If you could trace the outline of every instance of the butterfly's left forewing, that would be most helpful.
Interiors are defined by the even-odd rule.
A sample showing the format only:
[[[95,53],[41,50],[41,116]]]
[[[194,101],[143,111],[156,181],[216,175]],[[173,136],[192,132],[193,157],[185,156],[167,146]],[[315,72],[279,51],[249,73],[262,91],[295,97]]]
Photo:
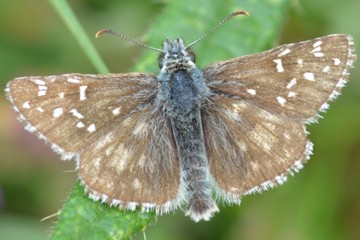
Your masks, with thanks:
[[[157,89],[157,78],[147,73],[129,73],[124,74],[89,75],[79,74],[69,74],[57,76],[37,77],[27,77],[16,79],[8,83],[7,94],[22,123],[26,125],[27,130],[33,132],[50,144],[54,150],[61,154],[63,159],[76,158],[79,170],[79,175],[88,192],[93,199],[100,199],[113,205],[120,205],[120,207],[133,209],[140,204],[145,210],[155,208],[159,211],[168,211],[176,207],[178,203],[179,185],[179,171],[176,150],[169,124],[163,112],[156,108],[154,101]]]
[[[328,106],[328,101],[336,98],[340,93],[347,80],[348,70],[352,65],[354,60],[352,38],[347,35],[331,35],[299,43],[283,45],[268,51],[252,55],[209,64],[204,70],[204,76],[212,93],[211,100],[203,112],[204,132],[211,173],[218,188],[218,193],[230,202],[239,201],[239,196],[250,192],[259,191],[272,187],[285,181],[287,173],[299,170],[310,154],[313,147],[306,137],[305,123],[316,121],[319,111],[325,111]]]

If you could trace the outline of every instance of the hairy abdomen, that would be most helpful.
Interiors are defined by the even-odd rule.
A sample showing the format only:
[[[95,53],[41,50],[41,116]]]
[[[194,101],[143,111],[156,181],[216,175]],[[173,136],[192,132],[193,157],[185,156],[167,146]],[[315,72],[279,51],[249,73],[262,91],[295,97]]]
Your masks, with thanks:
[[[201,95],[194,84],[190,74],[180,70],[173,73],[169,83],[171,83],[170,98],[166,110],[171,121],[173,132],[177,147],[178,154],[180,162],[181,182],[186,191],[186,198],[188,202],[187,215],[190,215],[196,222],[203,219],[207,220],[211,217],[212,213],[218,210],[217,206],[212,198],[212,194],[208,161],[205,148],[201,117]]]

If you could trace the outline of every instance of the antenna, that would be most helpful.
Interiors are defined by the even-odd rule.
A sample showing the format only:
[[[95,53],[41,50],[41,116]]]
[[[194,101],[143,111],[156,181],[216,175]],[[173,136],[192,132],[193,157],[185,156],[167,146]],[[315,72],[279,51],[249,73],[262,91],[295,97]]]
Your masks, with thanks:
[[[104,34],[110,34],[124,39],[133,43],[149,49],[157,51],[163,53],[163,50],[156,48],[152,47],[137,41],[121,33],[113,31],[114,30],[108,29],[104,29],[99,31],[95,34],[96,38],[97,38]]]
[[[197,43],[205,38],[211,33],[218,29],[219,27],[232,18],[236,16],[241,14],[242,15],[248,16],[250,15],[247,11],[243,10],[237,10],[226,17],[222,20],[209,31],[205,34],[193,42],[188,45],[187,45],[185,49],[186,49]]]
[[[104,34],[110,34],[124,39],[140,46],[159,52],[163,53],[164,51],[160,49],[152,47],[143,43],[142,43],[123,34],[118,32],[116,32],[110,29],[105,29],[98,31],[95,36],[97,37],[97,38]],[[250,14],[244,10],[237,10],[226,17],[222,20],[209,31],[205,34],[193,42],[186,46],[185,50],[186,49],[197,43],[208,36],[209,34],[213,32],[226,22],[232,18],[236,16],[241,14],[242,15],[249,16]]]

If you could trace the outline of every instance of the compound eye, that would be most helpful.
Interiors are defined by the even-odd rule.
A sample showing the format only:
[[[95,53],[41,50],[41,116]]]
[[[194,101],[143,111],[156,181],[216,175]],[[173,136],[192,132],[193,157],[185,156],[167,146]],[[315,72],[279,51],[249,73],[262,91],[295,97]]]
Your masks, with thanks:
[[[191,50],[189,51],[188,52],[189,56],[192,62],[195,63],[196,60],[195,55]]]
[[[164,59],[165,54],[163,52],[159,54],[158,59],[158,65],[160,69],[162,68],[164,64],[163,65]]]

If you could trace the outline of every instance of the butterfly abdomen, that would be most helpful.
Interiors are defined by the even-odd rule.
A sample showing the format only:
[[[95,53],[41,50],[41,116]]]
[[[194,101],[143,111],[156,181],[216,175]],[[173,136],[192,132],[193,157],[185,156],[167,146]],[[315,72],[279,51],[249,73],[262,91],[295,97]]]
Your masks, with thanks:
[[[211,217],[212,213],[218,210],[216,205],[212,198],[211,191],[210,175],[208,161],[206,154],[202,127],[200,113],[199,109],[195,109],[190,115],[182,116],[182,120],[175,118],[171,119],[174,137],[176,142],[178,155],[180,162],[180,171],[181,183],[185,186],[186,192],[185,196],[188,203],[187,211],[187,215],[189,215],[196,221],[203,219],[207,220]]]
[[[217,206],[212,198],[212,194],[209,169],[204,142],[201,114],[202,103],[206,95],[203,94],[207,91],[202,86],[202,76],[195,68],[194,71],[179,70],[175,71],[168,75],[168,81],[170,86],[168,94],[169,98],[165,105],[166,114],[171,122],[173,134],[176,144],[178,156],[180,164],[180,171],[181,183],[185,189],[185,197],[188,204],[187,213],[196,221],[203,219],[209,219],[214,211],[218,210]]]

